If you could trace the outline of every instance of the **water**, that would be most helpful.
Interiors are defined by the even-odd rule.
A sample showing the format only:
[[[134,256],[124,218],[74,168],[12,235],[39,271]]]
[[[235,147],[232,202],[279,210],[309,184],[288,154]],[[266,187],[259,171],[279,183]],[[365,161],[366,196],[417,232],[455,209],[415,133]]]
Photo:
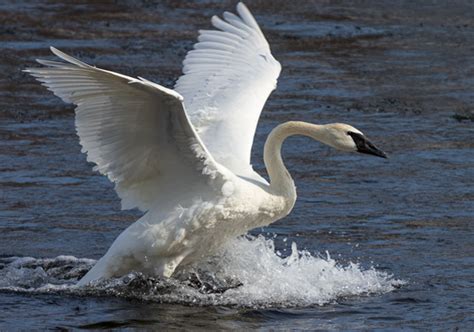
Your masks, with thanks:
[[[254,230],[250,236],[235,240],[218,256],[167,281],[136,273],[80,290],[73,283],[105,252],[117,235],[140,215],[135,211],[120,211],[117,197],[106,179],[93,172],[82,154],[74,131],[72,110],[19,70],[32,65],[34,58],[50,56],[47,47],[52,44],[90,63],[134,76],[142,76],[170,86],[177,77],[186,51],[192,46],[198,28],[207,28],[209,16],[233,9],[233,2],[180,2],[140,3],[123,1],[107,5],[94,3],[0,2],[0,64],[3,74],[0,78],[0,329],[62,328],[277,329],[353,330],[358,329],[409,329],[472,330],[474,326],[474,171],[473,74],[472,47],[474,40],[473,6],[472,2],[350,1],[293,3],[278,1],[248,3],[267,35],[275,56],[284,66],[277,91],[272,94],[257,130],[253,159],[254,168],[263,174],[262,151],[266,135],[276,124],[291,119],[320,123],[347,122],[364,131],[374,142],[390,154],[390,160],[338,153],[302,137],[291,138],[284,146],[284,158],[297,184],[299,197],[293,213],[268,228]]]

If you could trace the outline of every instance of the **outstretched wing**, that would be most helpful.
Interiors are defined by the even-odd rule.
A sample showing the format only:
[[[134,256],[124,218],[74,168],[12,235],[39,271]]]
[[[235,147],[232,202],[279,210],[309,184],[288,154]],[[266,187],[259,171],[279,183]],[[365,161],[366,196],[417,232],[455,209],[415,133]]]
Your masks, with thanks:
[[[281,68],[280,64],[272,55],[268,43],[253,16],[242,2],[237,5],[238,16],[228,12],[223,13],[224,20],[214,16],[211,21],[216,30],[201,30],[193,51],[189,51],[183,63],[183,74],[174,87],[183,96],[188,114],[200,137],[216,161],[238,174],[246,173],[250,168],[250,155],[256,128],[261,111],[271,91],[275,89]]]
[[[115,188],[122,200],[122,208],[130,208],[137,207],[144,211],[156,208],[174,198],[179,199],[180,193],[192,192],[197,186],[204,195],[212,180],[218,181],[220,166],[211,157],[195,132],[185,112],[180,95],[174,91],[143,79],[136,79],[88,65],[51,47],[52,52],[68,63],[43,60],[37,61],[47,67],[26,69],[64,101],[77,105],[75,122],[83,152],[87,152],[87,159],[97,165],[95,169],[104,174],[115,184]]]

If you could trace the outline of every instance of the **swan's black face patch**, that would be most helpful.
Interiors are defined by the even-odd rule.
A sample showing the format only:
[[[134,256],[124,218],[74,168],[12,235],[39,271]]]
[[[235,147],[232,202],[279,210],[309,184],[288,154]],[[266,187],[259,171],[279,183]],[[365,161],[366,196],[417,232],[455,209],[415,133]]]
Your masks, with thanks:
[[[356,145],[357,149],[358,152],[362,153],[369,154],[384,158],[387,158],[387,156],[383,151],[379,149],[373,144],[369,141],[368,141],[366,137],[358,133],[350,132],[346,133],[352,137]]]

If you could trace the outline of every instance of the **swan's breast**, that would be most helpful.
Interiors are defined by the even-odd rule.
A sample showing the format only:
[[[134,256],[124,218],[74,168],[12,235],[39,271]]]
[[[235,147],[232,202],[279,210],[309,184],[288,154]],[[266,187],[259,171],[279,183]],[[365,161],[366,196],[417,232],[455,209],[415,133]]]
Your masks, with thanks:
[[[234,236],[244,234],[253,228],[265,226],[287,215],[293,206],[295,201],[284,197],[271,194],[267,188],[245,181],[238,179],[233,182],[233,194],[228,196],[224,202],[223,207],[225,214],[217,218],[220,227],[228,228]]]

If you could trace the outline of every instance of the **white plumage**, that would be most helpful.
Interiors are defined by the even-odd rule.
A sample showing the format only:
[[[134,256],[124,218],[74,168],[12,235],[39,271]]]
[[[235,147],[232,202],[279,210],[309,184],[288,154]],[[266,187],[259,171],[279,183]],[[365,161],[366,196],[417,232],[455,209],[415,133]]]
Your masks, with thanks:
[[[126,229],[115,241],[108,251],[78,284],[82,285],[97,279],[123,275],[133,270],[170,277],[178,266],[197,262],[204,257],[213,253],[228,239],[245,233],[252,228],[267,225],[289,213],[297,199],[293,182],[281,159],[281,145],[286,137],[296,134],[306,135],[341,150],[363,152],[384,156],[382,152],[369,143],[358,129],[343,124],[315,125],[298,122],[289,122],[279,126],[272,131],[265,145],[264,157],[271,184],[253,171],[250,162],[250,155],[257,122],[266,99],[275,87],[282,66],[272,56],[268,43],[257,23],[245,5],[238,3],[237,10],[239,16],[226,12],[223,20],[215,16],[211,21],[216,30],[200,30],[199,41],[185,58],[183,73],[172,90],[141,78],[137,79],[88,65],[54,48],[52,52],[66,62],[37,60],[46,67],[26,69],[65,102],[76,104],[76,126],[80,141],[88,160],[96,164],[95,169],[108,177],[112,181],[125,209],[137,207],[144,212],[144,216]]]
[[[236,6],[240,17],[228,12],[224,12],[224,21],[216,16],[212,18],[212,25],[221,31],[211,30],[200,30],[199,41],[187,55],[183,63],[183,75],[178,79],[175,88],[184,98],[187,111],[200,136],[215,159],[237,174],[251,174],[250,163],[251,148],[259,116],[266,100],[276,85],[281,69],[281,64],[272,57],[269,45],[254,18],[245,6],[241,3]]]

